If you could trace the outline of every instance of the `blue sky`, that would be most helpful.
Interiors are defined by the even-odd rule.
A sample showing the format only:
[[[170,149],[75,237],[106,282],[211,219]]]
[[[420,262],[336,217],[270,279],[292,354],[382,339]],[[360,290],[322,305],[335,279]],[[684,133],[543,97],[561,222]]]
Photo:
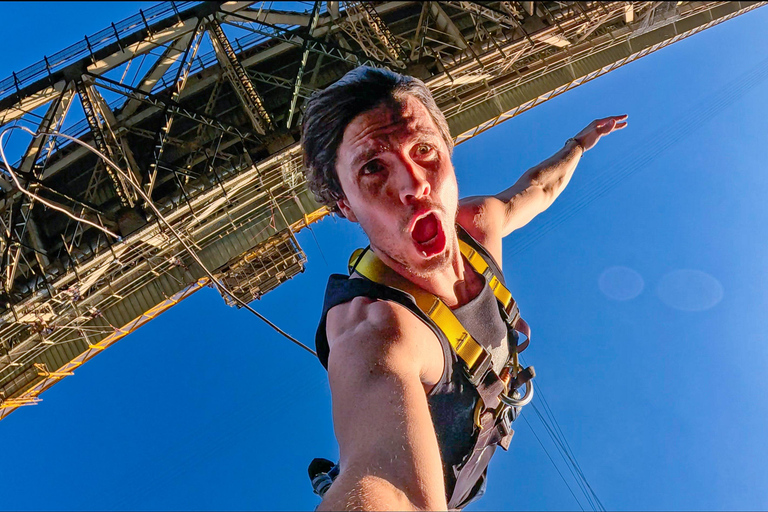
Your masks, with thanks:
[[[504,241],[504,264],[507,280],[535,334],[524,360],[537,367],[537,380],[585,475],[607,509],[621,510],[768,509],[768,439],[765,435],[768,341],[763,318],[768,302],[767,244],[768,176],[764,168],[768,106],[768,9],[762,8],[668,47],[554,99],[457,147],[454,159],[462,195],[491,194],[512,184],[523,171],[550,155],[593,118],[629,113],[629,127],[602,140],[581,162],[570,185],[550,210]],[[248,313],[227,307],[216,292],[206,288],[117,344],[41,395],[42,404],[17,410],[0,423],[3,445],[1,509],[312,509],[317,503],[305,474],[311,458],[337,456],[330,415],[330,399],[325,372],[317,361],[285,341]],[[488,494],[472,510],[576,509],[580,508],[533,434],[537,434],[585,509],[587,504],[530,406],[519,423],[509,453],[499,453],[492,462]],[[0,58],[0,75],[6,76],[150,4],[2,4],[0,8],[12,50]],[[328,218],[314,228],[319,247],[307,230],[298,237],[309,258],[306,272],[252,305],[303,342],[312,343],[327,274],[343,271],[350,251],[366,243],[360,229],[342,220]]]

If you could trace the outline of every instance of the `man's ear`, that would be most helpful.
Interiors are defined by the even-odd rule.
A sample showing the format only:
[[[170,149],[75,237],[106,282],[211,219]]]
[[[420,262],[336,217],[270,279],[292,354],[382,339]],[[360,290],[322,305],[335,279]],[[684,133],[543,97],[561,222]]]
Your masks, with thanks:
[[[337,206],[342,214],[350,221],[357,223],[358,221],[354,213],[350,207],[346,199],[342,198],[337,201]]]

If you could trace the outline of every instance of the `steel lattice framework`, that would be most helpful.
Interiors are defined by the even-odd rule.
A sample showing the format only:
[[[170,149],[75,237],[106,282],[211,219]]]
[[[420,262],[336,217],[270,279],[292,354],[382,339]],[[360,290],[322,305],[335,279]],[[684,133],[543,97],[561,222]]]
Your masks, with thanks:
[[[766,2],[378,2],[287,2],[298,10],[273,10],[273,2],[167,2],[141,12],[0,81],[0,130],[17,124],[39,131],[59,131],[82,140],[109,156],[142,189],[215,274],[243,300],[252,301],[303,269],[305,258],[293,234],[327,214],[306,189],[298,144],[300,112],[307,98],[358,65],[385,67],[419,77],[428,84],[459,143],[550,98],[681,39],[760,6]],[[62,138],[39,136],[11,164],[28,191],[120,234],[119,241],[41,204],[16,189],[3,168],[0,180],[0,419],[19,406],[37,403],[39,394],[84,362],[201,287],[211,283],[142,200],[130,182],[85,149]]]

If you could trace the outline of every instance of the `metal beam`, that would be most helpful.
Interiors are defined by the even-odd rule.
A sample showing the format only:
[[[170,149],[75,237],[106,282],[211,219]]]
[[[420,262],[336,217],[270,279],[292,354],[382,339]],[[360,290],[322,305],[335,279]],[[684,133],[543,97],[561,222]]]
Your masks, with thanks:
[[[363,52],[359,52],[318,39],[330,29],[324,26],[319,26],[315,33],[315,37],[302,36],[297,33],[263,22],[257,22],[254,16],[249,16],[249,12],[237,13],[222,11],[227,13],[222,17],[222,21],[263,36],[277,40],[294,47],[303,47],[304,39],[309,39],[308,47],[311,51],[343,61],[355,66],[365,65],[374,67],[387,68],[391,65],[381,60],[370,57]],[[247,59],[242,63],[246,66],[259,60],[258,55]],[[290,47],[283,46],[272,51],[266,50],[271,54],[281,53]],[[259,23],[260,27],[253,26],[253,22]]]
[[[59,96],[57,99],[52,102],[38,128],[38,132],[45,132],[58,131],[62,124],[69,110],[74,94],[74,87],[70,83]],[[43,149],[48,141],[46,152],[49,156],[55,144],[55,139],[45,135],[34,137],[27,149],[19,167],[20,174],[27,174],[33,171],[35,164],[39,159]],[[37,177],[40,173],[35,173]]]
[[[199,20],[195,30],[189,40],[183,55],[182,60],[175,78],[171,96],[171,101],[177,102],[186,84],[193,60],[201,43],[204,30],[203,20]],[[163,111],[164,122],[157,134],[157,138],[153,150],[153,162],[150,163],[148,181],[145,188],[146,195],[151,198],[167,139],[170,135],[175,113],[170,111],[169,105],[166,105]]]
[[[377,12],[368,2],[346,1],[344,15],[338,17],[335,21],[338,27],[354,40],[364,53],[369,57],[399,68],[405,67],[404,59],[405,53]]]
[[[263,83],[279,87],[293,90],[295,86],[295,82],[290,79],[280,77],[252,69],[248,69],[247,72],[252,79]],[[307,87],[302,83],[299,87],[298,94],[300,97],[309,98],[317,89]],[[318,55],[318,59],[322,59],[322,55]]]
[[[634,20],[634,8],[631,2],[627,2],[624,8],[625,16],[625,22],[629,24],[633,22]]]
[[[193,32],[187,32],[170,44],[163,53],[156,61],[142,79],[137,89],[144,92],[150,92],[158,82],[178,59],[183,56],[188,45],[193,36]],[[141,104],[140,100],[130,99],[126,103],[121,112],[122,117],[126,118],[131,116]]]
[[[90,88],[93,87],[82,78],[75,80],[75,88],[80,98],[85,117],[91,131],[91,135],[95,143],[97,149],[114,161],[119,159],[115,149],[114,144],[110,144],[107,133],[103,130],[102,125],[103,121],[99,119],[99,111],[93,98],[95,92]],[[94,169],[94,173],[101,172],[100,168],[104,169],[110,177],[115,191],[120,201],[123,206],[128,206],[130,196],[121,177],[109,166],[101,166],[97,165]]]
[[[247,114],[256,131],[262,135],[274,128],[272,119],[265,109],[262,99],[257,92],[252,82],[248,76],[242,64],[238,59],[236,53],[217,20],[211,19],[207,28],[218,60],[237,95],[244,106]]]
[[[119,125],[111,109],[104,99],[95,87],[91,86],[89,91],[103,121],[110,140],[110,147],[114,156],[118,159],[113,161],[131,176],[135,184],[141,184],[141,175],[139,169],[132,151],[121,131],[118,129]],[[120,175],[120,180],[124,187],[131,206],[138,200],[138,195],[133,187],[126,184],[124,178]]]
[[[194,31],[198,23],[198,18],[193,17],[179,22],[168,28],[148,34],[147,37],[142,40],[127,46],[123,49],[109,56],[95,62],[87,67],[87,71],[94,74],[101,74],[106,72],[149,51],[163,46],[167,43],[177,39],[186,33]]]
[[[234,135],[244,139],[252,139],[253,136],[251,132],[242,131],[240,128],[225,122],[212,115],[208,115],[184,106],[168,98],[162,98],[152,93],[140,91],[136,88],[126,84],[122,84],[116,81],[103,76],[89,75],[101,87],[126,96],[138,99],[150,105],[163,109],[167,106],[169,111]]]
[[[439,30],[446,33],[462,48],[467,48],[470,46],[459,29],[440,5],[439,2],[431,1],[428,4],[436,25]]]
[[[0,112],[0,126],[20,118],[25,115],[48,103],[58,97],[65,88],[67,83],[64,79],[55,83],[53,86],[47,87],[38,92],[20,99],[16,104]]]
[[[305,27],[311,25],[312,21],[313,15],[302,14],[294,12],[282,11],[271,9],[254,9],[249,7],[240,12],[247,12],[256,14],[255,20],[259,22],[263,22],[274,25],[296,25]]]
[[[309,57],[308,40],[305,40],[301,59],[294,83],[290,107],[289,108],[288,118],[286,126],[290,130],[301,87],[304,71]],[[315,1],[312,13],[308,32],[311,38],[315,27],[319,18],[320,5],[321,1]]]

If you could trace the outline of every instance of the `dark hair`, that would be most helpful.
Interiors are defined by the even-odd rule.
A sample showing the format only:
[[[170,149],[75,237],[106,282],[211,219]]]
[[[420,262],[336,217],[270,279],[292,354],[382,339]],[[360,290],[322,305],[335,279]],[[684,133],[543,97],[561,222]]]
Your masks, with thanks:
[[[302,122],[302,135],[301,140],[308,185],[318,201],[338,213],[336,202],[345,197],[336,170],[337,151],[347,126],[357,115],[377,107],[381,102],[391,101],[398,102],[408,95],[417,98],[427,109],[451,153],[453,148],[453,141],[443,113],[437,106],[429,90],[420,79],[386,70],[368,67],[359,67],[346,74],[339,80],[325,89],[314,93],[307,105]]]

